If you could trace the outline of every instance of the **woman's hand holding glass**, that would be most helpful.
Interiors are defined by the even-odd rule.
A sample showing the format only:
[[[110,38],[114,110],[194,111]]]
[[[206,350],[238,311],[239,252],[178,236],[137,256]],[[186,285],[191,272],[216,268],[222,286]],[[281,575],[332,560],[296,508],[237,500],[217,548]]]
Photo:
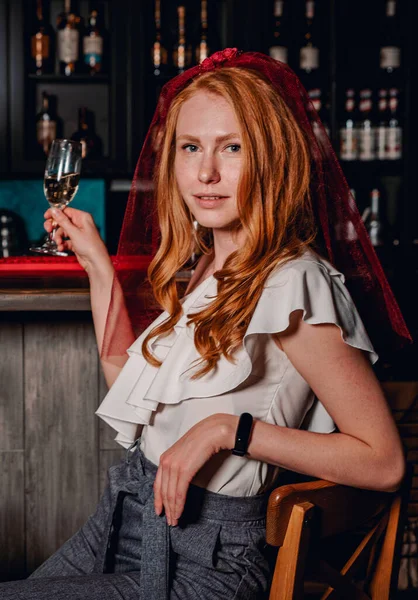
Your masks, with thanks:
[[[103,265],[109,266],[111,260],[106,247],[98,231],[91,214],[81,210],[68,207],[63,210],[50,208],[44,213],[45,220],[44,227],[49,234],[57,224],[57,226],[54,237],[58,250],[62,252],[70,251],[74,253],[79,263],[86,271],[89,275],[95,269],[99,268]]]
[[[70,203],[76,194],[78,189],[81,170],[82,154],[82,148],[80,142],[64,139],[56,139],[52,143],[48,156],[45,169],[44,180],[44,192],[47,200],[50,206],[62,210]],[[67,252],[59,251],[55,238],[55,226],[49,231],[49,235],[42,246],[34,246],[30,247],[30,251],[46,255],[59,256],[68,256]]]

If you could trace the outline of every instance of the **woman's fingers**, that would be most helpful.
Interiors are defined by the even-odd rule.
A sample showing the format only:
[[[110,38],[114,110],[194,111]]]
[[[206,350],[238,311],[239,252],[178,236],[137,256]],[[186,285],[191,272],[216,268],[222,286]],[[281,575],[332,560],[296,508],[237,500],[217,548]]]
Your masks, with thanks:
[[[190,483],[187,472],[181,467],[176,464],[169,464],[168,459],[163,458],[160,462],[154,487],[156,513],[160,514],[161,510],[156,510],[164,508],[168,524],[174,526],[178,524],[178,520],[183,512],[187,491]]]
[[[161,514],[163,507],[163,503],[162,501],[161,490],[162,470],[159,466],[154,483],[154,508],[157,515]]]
[[[177,526],[178,520],[183,512],[185,504],[187,492],[189,487],[190,482],[188,478],[184,472],[180,472],[179,476],[177,480],[177,486],[175,498],[175,504],[173,512],[175,521],[173,524]]]
[[[73,245],[71,241],[69,240],[65,240],[65,241],[58,244],[57,245],[58,250],[61,251],[69,251],[73,252]]]
[[[162,471],[161,492],[162,500],[166,516],[167,521],[170,526],[171,523],[170,507],[168,500],[168,489],[170,473],[168,468],[163,468]]]
[[[179,476],[178,469],[174,465],[170,468],[167,488],[166,509],[168,513],[168,521],[170,525],[177,525],[176,512],[176,499],[177,495],[178,483]]]

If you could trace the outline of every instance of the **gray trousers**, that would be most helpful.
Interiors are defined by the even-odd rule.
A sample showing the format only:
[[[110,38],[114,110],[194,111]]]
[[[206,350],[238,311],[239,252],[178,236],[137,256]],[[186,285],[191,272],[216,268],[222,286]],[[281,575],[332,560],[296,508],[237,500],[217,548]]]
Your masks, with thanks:
[[[153,484],[158,467],[147,460],[137,445],[134,452],[128,451],[125,460],[109,469],[109,482],[95,513],[89,517],[84,526],[26,580],[0,584],[0,599],[5,600],[82,600],[253,600],[265,598],[270,582],[269,552],[265,543],[265,520],[268,495],[241,498],[217,494],[193,485],[189,488],[184,512],[176,527],[168,527],[165,516],[156,516],[154,510]]]

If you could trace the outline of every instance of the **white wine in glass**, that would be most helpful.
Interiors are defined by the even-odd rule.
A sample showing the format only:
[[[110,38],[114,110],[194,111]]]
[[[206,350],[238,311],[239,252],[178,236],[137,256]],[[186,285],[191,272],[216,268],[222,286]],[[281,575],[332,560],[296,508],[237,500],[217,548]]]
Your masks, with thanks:
[[[50,206],[62,210],[71,202],[77,192],[80,181],[82,148],[81,143],[75,141],[62,139],[57,139],[52,142],[48,157],[45,170],[44,181],[44,192],[47,200]],[[55,225],[42,246],[36,247],[31,247],[30,251],[43,254],[59,256],[68,256],[68,252],[58,251],[57,245],[54,239],[57,225]]]

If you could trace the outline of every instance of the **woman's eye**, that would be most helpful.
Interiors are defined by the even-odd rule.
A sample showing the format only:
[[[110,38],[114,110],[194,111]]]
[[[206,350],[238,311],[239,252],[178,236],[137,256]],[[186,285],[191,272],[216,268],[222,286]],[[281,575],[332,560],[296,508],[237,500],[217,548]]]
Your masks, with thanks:
[[[232,144],[228,146],[227,149],[232,149],[232,152],[235,153],[239,152],[241,149],[241,145],[239,144]]]
[[[197,145],[187,144],[182,147],[182,148],[188,151],[194,153],[197,149]]]

